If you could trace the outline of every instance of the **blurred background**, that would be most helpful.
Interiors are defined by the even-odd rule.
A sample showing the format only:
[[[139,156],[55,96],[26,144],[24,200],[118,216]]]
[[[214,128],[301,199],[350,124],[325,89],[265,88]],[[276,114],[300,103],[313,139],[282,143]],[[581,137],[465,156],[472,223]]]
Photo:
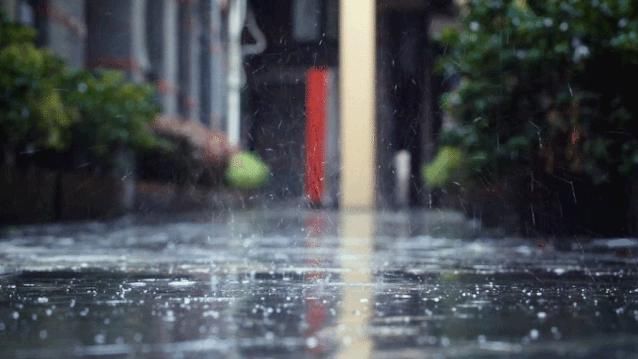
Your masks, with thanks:
[[[275,203],[334,208],[454,208],[485,222],[528,235],[537,233],[607,235],[636,233],[636,189],[633,177],[638,161],[635,116],[638,111],[630,96],[637,63],[636,6],[628,1],[610,1],[533,4],[524,1],[379,0],[371,6],[340,7],[339,1],[159,0],[3,0],[0,121],[2,183],[0,221],[10,223],[110,217],[133,212],[154,212]]]
[[[549,358],[635,358],[638,351],[638,129],[635,85],[638,81],[638,0],[0,0],[0,357],[5,358],[212,358],[264,357],[301,358]]]
[[[306,200],[312,205],[336,206],[338,201],[339,147],[339,1],[293,1],[261,2],[239,1],[122,1],[41,1],[3,1],[3,71],[5,91],[2,105],[3,169],[4,207],[0,216],[4,222],[84,218],[122,213],[129,210],[171,208],[209,201],[207,189],[228,185],[249,190],[267,200]],[[380,79],[367,85],[390,91],[379,97],[380,181],[376,189],[380,205],[427,203],[420,174],[420,164],[432,151],[440,117],[433,107],[441,90],[430,81],[435,49],[428,43],[430,18],[451,19],[456,9],[451,2],[380,2],[378,54]],[[229,181],[223,179],[232,154],[249,150],[257,170],[247,169],[255,178],[243,178],[241,173]],[[399,151],[407,152],[403,189],[400,200],[395,200],[393,156]]]

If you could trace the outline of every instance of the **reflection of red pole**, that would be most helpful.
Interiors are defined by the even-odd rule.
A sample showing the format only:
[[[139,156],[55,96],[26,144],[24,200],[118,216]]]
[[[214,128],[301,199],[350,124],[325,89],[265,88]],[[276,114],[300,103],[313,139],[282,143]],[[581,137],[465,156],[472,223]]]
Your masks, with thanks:
[[[326,347],[315,336],[318,332],[326,326],[328,317],[326,307],[323,303],[319,295],[313,298],[312,294],[307,292],[305,300],[305,317],[307,328],[304,333],[305,338],[315,337],[318,345],[306,348],[308,352],[314,354],[322,354],[326,351]],[[308,236],[304,245],[307,248],[319,248],[325,226],[325,219],[320,212],[313,212],[310,216],[305,218],[305,226]],[[322,271],[322,258],[318,257],[314,258],[310,257],[305,261],[308,266],[316,269],[316,271],[309,271],[305,277],[305,281],[315,283],[320,280],[325,278],[325,271]]]
[[[306,94],[306,113],[307,117],[306,130],[306,155],[305,184],[305,192],[308,199],[312,205],[320,205],[323,196],[324,182],[325,143],[326,129],[326,114],[328,70],[314,68],[307,71]]]
[[[305,227],[308,235],[306,239],[305,248],[317,248],[321,246],[320,240],[321,241],[325,224],[325,218],[319,213],[311,213],[311,216],[305,218]],[[321,258],[315,258],[311,257],[306,259],[306,263],[309,267],[316,268],[317,271],[308,272],[304,278],[308,281],[313,281],[324,278],[325,273],[321,271],[322,262]]]

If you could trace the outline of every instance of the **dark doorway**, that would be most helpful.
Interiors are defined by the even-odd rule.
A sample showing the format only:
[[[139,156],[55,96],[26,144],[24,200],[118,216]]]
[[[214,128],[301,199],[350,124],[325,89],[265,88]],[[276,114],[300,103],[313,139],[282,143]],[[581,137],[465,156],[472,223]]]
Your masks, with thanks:
[[[248,147],[259,154],[271,168],[272,176],[266,190],[267,194],[280,199],[299,198],[303,196],[304,189],[305,113],[305,82],[306,72],[313,67],[336,67],[338,61],[337,48],[336,10],[339,2],[331,0],[320,1],[312,0],[275,0],[273,1],[254,1],[250,3],[259,27],[267,39],[267,48],[263,53],[247,58],[246,64],[247,90],[247,101],[245,105],[245,128],[247,129]]]

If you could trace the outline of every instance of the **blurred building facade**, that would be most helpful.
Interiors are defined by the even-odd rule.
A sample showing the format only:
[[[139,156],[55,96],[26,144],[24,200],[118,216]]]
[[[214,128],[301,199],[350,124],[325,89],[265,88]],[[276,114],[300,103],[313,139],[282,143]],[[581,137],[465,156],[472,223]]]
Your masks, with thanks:
[[[224,130],[225,98],[225,69],[227,40],[225,34],[227,14],[227,2],[223,0],[0,0],[2,11],[11,19],[38,29],[38,44],[50,49],[72,67],[92,69],[102,68],[122,70],[134,81],[153,83],[156,87],[164,116],[200,121],[216,130]]]
[[[255,151],[271,166],[272,178],[265,192],[273,198],[289,199],[316,196],[322,204],[335,205],[340,190],[339,109],[344,98],[338,93],[339,73],[339,0],[0,0],[3,11],[15,20],[35,27],[39,33],[39,43],[49,48],[76,68],[107,68],[125,71],[133,81],[154,83],[164,117],[196,120],[227,135],[233,145]],[[437,49],[431,36],[442,24],[453,20],[455,12],[454,0],[376,0],[376,81],[371,86],[376,86],[376,201],[381,207],[397,205],[397,177],[398,170],[395,159],[400,152],[409,154],[408,176],[409,202],[414,205],[426,205],[430,200],[429,193],[422,183],[420,173],[421,165],[432,157],[441,121],[438,99],[442,82],[432,71]],[[322,106],[318,128],[310,125],[309,97],[320,96],[314,105]],[[322,147],[320,157],[313,153],[316,143]],[[320,80],[313,84],[311,78]]]
[[[248,58],[245,64],[247,77],[247,108],[245,134],[248,146],[258,152],[272,166],[274,179],[268,192],[279,198],[313,197],[319,190],[322,204],[333,205],[337,203],[342,165],[339,143],[343,138],[339,132],[341,105],[357,94],[339,94],[338,82],[343,79],[339,53],[342,30],[339,23],[340,2],[336,0],[271,0],[252,2],[252,9],[262,29],[268,45],[264,52]],[[440,51],[432,37],[441,29],[455,22],[457,3],[452,0],[377,0],[372,2],[376,9],[376,62],[374,83],[359,85],[376,87],[376,124],[375,153],[376,182],[374,190],[376,205],[380,207],[411,205],[418,206],[431,204],[430,192],[421,181],[421,165],[433,157],[442,120],[442,113],[438,105],[444,82],[432,69]],[[314,127],[307,97],[314,96],[311,72],[315,70],[327,71],[327,87],[319,102],[325,103],[324,124],[318,129]],[[313,163],[312,147],[317,130],[326,138],[320,142],[326,150],[317,163]],[[407,154],[407,168],[398,169],[396,158],[399,153]],[[398,195],[398,187],[404,187],[407,194]],[[308,188],[313,183],[322,182],[320,188]],[[398,174],[407,172],[402,184]],[[309,180],[312,175],[317,177],[315,181]]]

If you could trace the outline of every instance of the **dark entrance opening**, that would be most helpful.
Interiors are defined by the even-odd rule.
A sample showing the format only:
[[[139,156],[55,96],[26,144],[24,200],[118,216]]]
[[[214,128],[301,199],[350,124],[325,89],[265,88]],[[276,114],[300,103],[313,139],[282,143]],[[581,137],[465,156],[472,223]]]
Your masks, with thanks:
[[[259,154],[271,168],[272,176],[265,190],[266,194],[276,199],[301,198],[304,193],[305,143],[305,128],[306,124],[305,105],[306,73],[310,68],[335,68],[338,62],[337,47],[338,32],[337,23],[338,0],[319,1],[313,0],[274,0],[272,1],[254,1],[250,3],[259,27],[266,37],[268,45],[263,53],[248,58],[245,64],[247,87],[244,126],[248,140],[247,147]]]

